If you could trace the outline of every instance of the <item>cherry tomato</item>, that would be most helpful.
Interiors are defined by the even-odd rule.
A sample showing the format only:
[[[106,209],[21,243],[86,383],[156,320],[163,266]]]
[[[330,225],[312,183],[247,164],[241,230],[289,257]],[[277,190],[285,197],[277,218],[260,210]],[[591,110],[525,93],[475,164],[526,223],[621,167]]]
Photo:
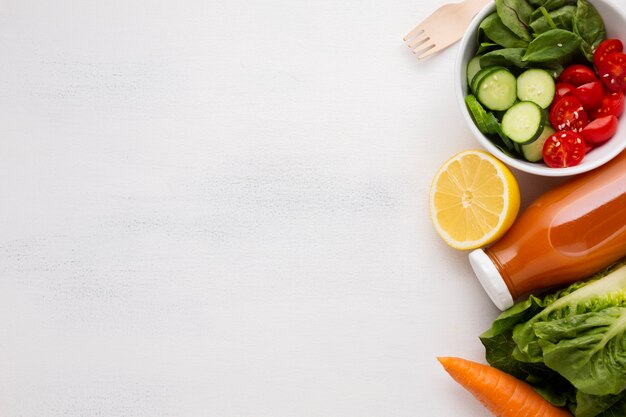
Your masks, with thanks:
[[[602,102],[599,107],[595,108],[589,114],[595,119],[603,117],[610,115],[613,115],[617,117],[621,116],[624,110],[624,94],[620,90],[615,92],[607,92],[604,96]]]
[[[575,64],[568,67],[564,70],[558,78],[557,82],[563,82],[574,85],[575,87],[592,82],[597,80],[595,72],[587,66],[579,64]]]
[[[572,131],[562,131],[554,134],[548,138],[544,144],[542,152],[544,161],[548,166],[558,168],[569,167],[577,165],[582,161],[586,153],[586,144],[579,134]]]
[[[623,91],[626,87],[626,54],[617,52],[607,55],[597,70],[601,80],[608,89],[612,91]]]
[[[558,131],[568,130],[579,131],[588,123],[588,116],[580,100],[572,95],[568,95],[553,103],[550,109],[549,120],[554,129]]]
[[[616,133],[618,125],[618,121],[617,117],[613,115],[610,115],[591,121],[580,133],[585,142],[594,145],[598,145],[603,143],[610,139]]]
[[[576,88],[574,85],[562,82],[558,82],[560,83],[556,83],[555,90],[555,96],[553,100],[555,101],[566,95],[570,94]]]
[[[599,68],[601,64],[609,54],[616,52],[623,52],[624,48],[622,41],[618,39],[607,39],[599,44],[597,48],[594,53],[594,64],[596,68]]]
[[[587,110],[593,109],[601,104],[604,96],[604,89],[601,82],[597,81],[592,81],[594,82],[584,84],[575,88],[571,93],[573,95],[579,99],[584,109]]]

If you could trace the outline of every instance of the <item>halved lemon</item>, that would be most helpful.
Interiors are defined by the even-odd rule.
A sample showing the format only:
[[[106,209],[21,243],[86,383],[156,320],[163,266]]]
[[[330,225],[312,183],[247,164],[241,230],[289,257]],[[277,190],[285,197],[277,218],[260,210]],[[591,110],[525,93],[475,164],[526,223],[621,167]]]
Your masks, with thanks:
[[[436,230],[446,243],[455,248],[466,250],[485,246],[501,237],[512,225],[518,213],[520,204],[520,194],[517,182],[510,170],[500,161],[487,152],[474,150],[469,150],[458,153],[445,162],[438,170],[430,187],[429,200],[431,220]]]

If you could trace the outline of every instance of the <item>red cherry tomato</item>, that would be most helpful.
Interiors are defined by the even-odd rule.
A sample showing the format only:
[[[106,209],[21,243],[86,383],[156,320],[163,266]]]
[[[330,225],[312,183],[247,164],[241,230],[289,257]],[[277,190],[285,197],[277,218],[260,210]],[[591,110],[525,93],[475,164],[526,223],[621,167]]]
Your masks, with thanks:
[[[597,80],[596,74],[593,70],[586,66],[577,64],[567,67],[558,78],[557,82],[563,82],[574,85],[575,87],[592,82]]]
[[[592,121],[581,130],[580,134],[587,144],[598,145],[603,143],[613,137],[617,130],[618,125],[618,121],[617,117],[613,115],[609,115]]]
[[[560,83],[556,83],[555,90],[555,96],[553,100],[555,101],[566,95],[570,94],[576,88],[574,85],[562,82],[558,82]]]
[[[618,39],[607,39],[599,44],[594,54],[594,64],[596,68],[599,68],[601,64],[609,54],[616,52],[623,52],[624,48],[622,41]]]
[[[604,96],[604,89],[601,82],[597,81],[593,81],[593,82],[581,85],[576,88],[570,93],[579,99],[582,104],[584,109],[587,110],[593,109],[601,104]]]
[[[604,96],[602,102],[599,107],[596,108],[591,111],[590,114],[592,118],[596,119],[610,115],[613,115],[617,117],[621,116],[624,110],[624,94],[620,90],[615,92],[607,92]]]
[[[608,89],[612,91],[623,91],[626,87],[626,54],[617,52],[607,55],[598,69],[598,73],[601,80]]]
[[[569,167],[577,165],[582,161],[586,153],[586,144],[579,134],[572,131],[562,131],[554,134],[547,139],[543,147],[543,160],[548,166],[558,168]]]
[[[579,131],[588,123],[588,116],[580,100],[572,95],[568,95],[553,103],[550,109],[549,120],[554,129],[558,131],[568,130]]]

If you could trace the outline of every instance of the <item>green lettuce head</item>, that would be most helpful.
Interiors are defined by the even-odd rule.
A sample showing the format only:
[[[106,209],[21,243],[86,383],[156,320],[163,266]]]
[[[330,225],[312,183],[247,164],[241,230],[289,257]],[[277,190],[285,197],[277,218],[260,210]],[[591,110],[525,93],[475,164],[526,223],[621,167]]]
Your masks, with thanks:
[[[622,262],[585,281],[576,283],[564,289],[542,297],[533,296],[515,305],[500,315],[489,330],[479,337],[485,347],[488,362],[492,365],[530,383],[547,399],[557,405],[567,405],[576,417],[626,417],[626,263]]]

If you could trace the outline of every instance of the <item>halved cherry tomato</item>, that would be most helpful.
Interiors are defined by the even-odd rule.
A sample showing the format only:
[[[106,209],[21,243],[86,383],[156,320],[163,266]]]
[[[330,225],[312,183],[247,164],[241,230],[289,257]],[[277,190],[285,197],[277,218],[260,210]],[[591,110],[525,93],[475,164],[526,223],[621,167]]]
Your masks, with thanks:
[[[590,114],[592,118],[596,119],[610,115],[613,115],[617,117],[621,116],[624,110],[624,94],[620,91],[612,92],[608,91],[604,96],[602,102],[599,107],[596,108],[591,111]]]
[[[577,165],[582,161],[586,153],[586,144],[579,134],[572,131],[562,131],[554,134],[548,138],[544,144],[542,152],[544,161],[548,166],[558,168],[569,167]]]
[[[616,52],[623,52],[624,48],[622,41],[618,39],[607,39],[600,43],[594,53],[594,64],[597,69],[600,65],[609,54]]]
[[[605,58],[598,69],[598,73],[601,80],[608,89],[612,91],[623,91],[626,87],[626,54],[617,52],[616,53],[612,53],[605,57]]]
[[[588,124],[588,116],[580,100],[572,95],[569,95],[561,98],[552,104],[550,111],[549,118],[551,125],[558,131],[568,130],[579,131]]]
[[[563,82],[571,84],[577,87],[581,85],[589,83],[597,80],[595,72],[587,66],[579,64],[575,64],[568,67],[564,70],[558,78],[557,82]]]
[[[618,121],[617,117],[613,115],[609,115],[592,121],[579,133],[586,142],[593,145],[598,145],[603,143],[613,137],[617,130],[618,125]]]
[[[576,88],[574,85],[562,82],[558,82],[560,83],[556,83],[555,90],[555,96],[553,100],[555,101],[566,95],[570,94]]]
[[[581,102],[585,110],[589,110],[594,108],[600,105],[604,96],[604,89],[601,82],[597,81],[592,81],[594,82],[587,83],[577,87],[570,93],[578,98]]]

